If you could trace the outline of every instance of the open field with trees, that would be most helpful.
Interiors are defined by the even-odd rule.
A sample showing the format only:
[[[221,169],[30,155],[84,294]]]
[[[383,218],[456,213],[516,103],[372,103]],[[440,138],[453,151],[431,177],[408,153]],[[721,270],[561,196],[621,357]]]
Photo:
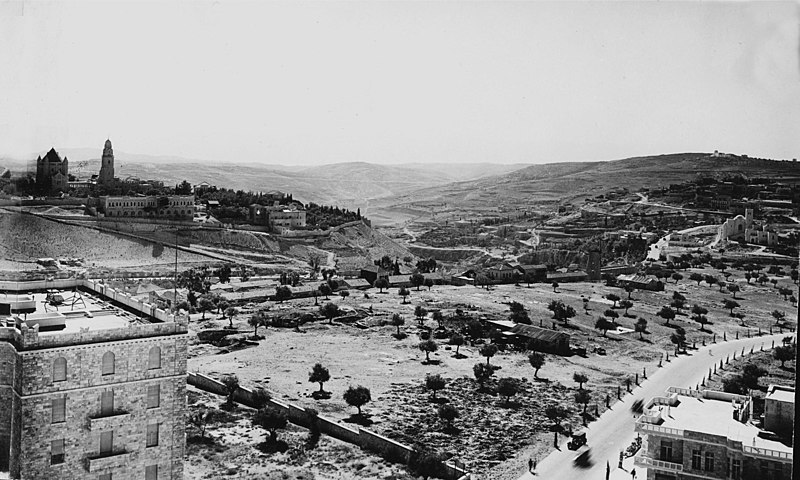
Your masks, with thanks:
[[[397,288],[351,292],[350,297],[333,296],[318,303],[336,305],[348,320],[326,319],[314,299],[294,300],[281,304],[267,303],[245,307],[232,323],[243,338],[254,333],[246,318],[259,310],[268,318],[305,315],[306,322],[293,329],[269,327],[261,330],[258,344],[218,347],[199,342],[192,347],[189,368],[215,377],[234,372],[245,386],[264,386],[279,399],[315,408],[321,413],[341,421],[365,425],[401,442],[419,442],[465,463],[471,471],[493,478],[516,478],[531,455],[542,456],[551,448],[556,417],[564,430],[580,427],[584,410],[588,422],[622,394],[674,353],[714,342],[796,327],[795,308],[785,289],[797,290],[788,267],[773,271],[764,282],[747,281],[745,267],[725,267],[726,276],[718,268],[700,265],[679,270],[683,278],[670,278],[663,292],[632,290],[596,283],[543,284],[494,286],[490,288],[439,286],[402,292]],[[491,329],[488,321],[514,319],[571,334],[571,346],[586,348],[587,356],[543,354],[532,362],[530,351],[510,344]],[[349,386],[369,389],[369,401],[354,403],[343,398]],[[221,328],[231,322],[212,315],[200,322],[198,314],[193,329]],[[313,366],[319,362],[331,376],[322,385],[310,379]],[[548,417],[547,408],[558,404],[568,408],[560,416]],[[707,281],[712,275],[739,289],[720,288],[719,282]]]

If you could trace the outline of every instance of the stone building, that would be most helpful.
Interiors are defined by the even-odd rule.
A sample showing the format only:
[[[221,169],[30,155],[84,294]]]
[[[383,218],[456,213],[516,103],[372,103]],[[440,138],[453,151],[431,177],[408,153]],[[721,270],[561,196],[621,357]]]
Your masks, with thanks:
[[[55,330],[42,327],[34,321],[15,318],[0,329],[0,400],[5,407],[0,412],[0,470],[9,472],[11,479],[87,479],[106,480],[145,479],[149,480],[182,479],[185,442],[187,320],[180,317],[174,322],[133,322],[123,317],[99,314],[92,317],[64,315],[63,328]]]
[[[195,200],[194,195],[173,195],[171,196],[106,196],[100,197],[100,209],[106,217],[139,218],[155,218],[190,221],[194,218]]]
[[[101,168],[97,179],[97,183],[103,185],[108,185],[114,182],[114,157],[112,145],[109,138],[105,143],[101,161]]]
[[[284,230],[296,228],[301,228],[306,226],[306,210],[292,206],[281,205],[276,202],[273,206],[268,206],[257,204],[253,204],[249,206],[249,220],[252,224],[259,225],[267,225],[274,231],[280,232]]]
[[[647,480],[718,479],[744,480],[755,479],[788,480],[792,478],[793,451],[790,437],[782,437],[779,433],[760,429],[748,420],[752,410],[751,397],[709,390],[701,391],[670,387],[664,396],[654,398],[648,401],[641,416],[636,423],[636,431],[644,436],[641,450],[634,460],[635,466],[647,468]],[[770,411],[765,411],[765,426],[770,424]]]
[[[36,183],[39,188],[48,192],[67,191],[69,187],[68,159],[64,156],[63,161],[53,147],[46,153],[44,157],[39,156],[37,159]]]

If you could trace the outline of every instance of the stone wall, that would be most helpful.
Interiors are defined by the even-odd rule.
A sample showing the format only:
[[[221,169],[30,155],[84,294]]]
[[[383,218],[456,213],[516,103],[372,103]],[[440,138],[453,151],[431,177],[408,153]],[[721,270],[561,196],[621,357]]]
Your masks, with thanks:
[[[314,420],[321,432],[337,439],[353,444],[389,459],[402,459],[406,463],[412,454],[412,448],[367,429],[359,427],[355,429],[342,425],[322,415],[317,415],[315,420],[311,414],[301,407],[271,399],[268,404],[273,407],[286,411],[289,421],[297,425],[309,427]],[[225,387],[221,382],[199,373],[187,372],[187,383],[202,390],[221,395],[226,395]],[[247,406],[254,407],[253,394],[252,390],[241,387],[234,393],[234,400]],[[469,473],[453,465],[444,463],[448,478],[469,479]]]

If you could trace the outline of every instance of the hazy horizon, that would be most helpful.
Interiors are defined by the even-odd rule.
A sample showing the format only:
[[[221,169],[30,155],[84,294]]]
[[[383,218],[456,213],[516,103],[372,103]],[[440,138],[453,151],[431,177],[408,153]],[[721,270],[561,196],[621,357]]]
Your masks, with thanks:
[[[8,2],[0,6],[0,61],[7,67],[0,77],[0,91],[12,92],[0,98],[0,156],[28,161],[32,151],[94,149],[98,159],[107,136],[118,152],[213,162],[297,167],[349,162],[385,164],[468,163],[527,164],[611,160],[668,153],[721,151],[777,159],[797,158],[800,150],[800,68],[798,64],[798,6],[794,3],[699,2],[695,3],[403,2],[196,2]]]

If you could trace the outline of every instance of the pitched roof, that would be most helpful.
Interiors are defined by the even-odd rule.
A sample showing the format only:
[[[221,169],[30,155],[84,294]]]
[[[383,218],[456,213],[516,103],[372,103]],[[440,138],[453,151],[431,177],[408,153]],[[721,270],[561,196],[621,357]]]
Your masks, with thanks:
[[[532,270],[530,271],[543,270],[547,270],[547,266],[543,264],[522,264],[515,267],[524,271]]]
[[[621,281],[645,284],[653,283],[659,281],[654,277],[645,275],[635,274],[622,274],[617,276],[617,280]]]
[[[523,336],[545,342],[559,342],[565,340],[569,341],[570,335],[566,333],[542,328],[536,326],[523,324],[518,324],[508,331],[511,333]]]

